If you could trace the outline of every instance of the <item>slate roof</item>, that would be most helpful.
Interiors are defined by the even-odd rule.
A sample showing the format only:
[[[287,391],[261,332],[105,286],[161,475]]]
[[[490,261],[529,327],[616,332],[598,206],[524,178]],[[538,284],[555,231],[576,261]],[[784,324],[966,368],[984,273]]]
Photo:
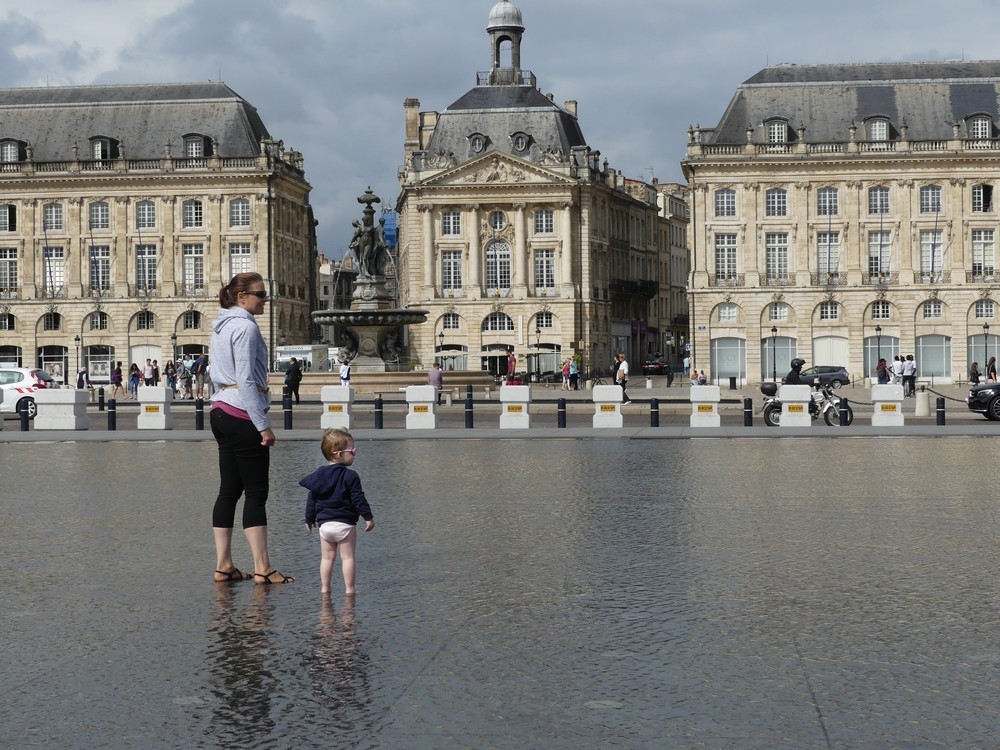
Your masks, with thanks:
[[[255,108],[221,81],[201,83],[139,84],[8,89],[0,89],[0,138],[24,141],[32,146],[34,161],[59,161],[72,159],[72,147],[78,145],[81,159],[89,158],[89,139],[98,135],[122,141],[128,159],[163,158],[167,141],[171,143],[173,157],[183,157],[183,135],[200,134],[218,141],[218,154],[224,157],[256,156],[260,151],[260,139],[271,138]]]
[[[536,162],[547,148],[568,156],[573,146],[586,146],[585,140],[576,117],[552,101],[533,86],[493,86],[485,85],[473,88],[440,113],[428,146],[428,153],[452,153],[459,164],[480,156],[470,151],[469,136],[477,132],[489,137],[490,144],[486,152],[498,151],[526,158],[524,154],[513,152],[510,136],[516,132],[524,132],[532,138],[532,145],[526,159]]]
[[[745,143],[747,124],[755,126],[754,142],[763,142],[766,137],[762,124],[767,118],[785,117],[792,130],[805,125],[805,141],[811,143],[844,142],[849,139],[849,127],[852,121],[860,126],[867,117],[880,115],[888,118],[894,131],[905,121],[908,127],[907,138],[914,141],[952,138],[952,122],[963,123],[960,137],[968,137],[963,122],[970,115],[984,113],[991,115],[995,126],[1000,124],[1000,61],[934,62],[817,65],[806,66],[792,65],[770,66],[758,72],[739,87],[715,130],[704,135],[703,142],[718,144]],[[858,140],[864,138],[859,127]]]

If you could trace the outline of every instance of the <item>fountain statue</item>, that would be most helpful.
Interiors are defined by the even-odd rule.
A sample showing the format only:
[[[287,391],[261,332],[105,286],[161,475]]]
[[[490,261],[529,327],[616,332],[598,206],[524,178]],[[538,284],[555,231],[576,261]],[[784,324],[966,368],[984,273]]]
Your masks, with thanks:
[[[355,372],[384,372],[391,369],[398,370],[403,351],[403,331],[405,326],[426,322],[427,310],[395,308],[395,295],[387,287],[385,273],[391,257],[384,240],[384,218],[375,225],[373,204],[382,202],[369,188],[356,200],[364,205],[362,221],[351,222],[355,232],[348,246],[360,271],[355,281],[350,310],[325,310],[312,312],[313,321],[321,325],[339,325],[342,331],[338,354],[342,361],[350,361]]]

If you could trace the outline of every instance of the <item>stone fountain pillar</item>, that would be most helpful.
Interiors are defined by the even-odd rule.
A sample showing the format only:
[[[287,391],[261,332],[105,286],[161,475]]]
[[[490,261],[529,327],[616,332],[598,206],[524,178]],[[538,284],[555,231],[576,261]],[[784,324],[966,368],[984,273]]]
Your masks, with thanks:
[[[313,312],[312,319],[320,325],[340,325],[346,332],[340,341],[341,359],[349,359],[354,372],[385,372],[391,364],[395,367],[403,356],[403,331],[405,326],[426,322],[427,310],[395,308],[395,296],[387,289],[385,270],[390,257],[384,242],[381,220],[375,227],[372,204],[381,201],[369,188],[357,201],[365,205],[362,222],[354,221],[355,233],[349,246],[357,261],[359,275],[355,281],[350,310],[328,310]]]

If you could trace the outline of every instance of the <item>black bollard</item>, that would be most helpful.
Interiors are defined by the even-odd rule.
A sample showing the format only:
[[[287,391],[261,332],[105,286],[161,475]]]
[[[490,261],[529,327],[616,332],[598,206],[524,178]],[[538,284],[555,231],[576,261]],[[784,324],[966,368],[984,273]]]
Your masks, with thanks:
[[[102,385],[98,390],[98,408],[101,412],[105,411],[105,391]]]
[[[116,431],[116,400],[112,397],[107,404],[108,431]]]
[[[375,401],[374,414],[374,429],[384,429],[383,399],[379,393]]]
[[[283,414],[284,420],[283,425],[285,430],[293,430],[292,399],[290,389],[284,386],[282,396]]]
[[[469,383],[466,388],[466,398],[470,400],[473,396],[473,386]]]
[[[946,423],[945,418],[945,399],[939,396],[936,400],[936,424],[943,427]]]
[[[650,427],[660,427],[659,412],[659,399],[654,397],[650,402]]]
[[[557,428],[566,428],[566,410],[567,406],[565,397],[557,400]]]
[[[29,429],[29,406],[27,400],[22,400],[18,406],[18,411],[20,422],[20,430],[26,433]]]
[[[753,399],[748,397],[743,399],[743,415],[744,419],[743,423],[745,427],[753,427]]]
[[[474,424],[472,387],[470,384],[467,388],[467,394],[465,400],[465,428],[472,429]]]
[[[839,426],[845,427],[848,426],[848,418],[849,414],[848,409],[849,405],[847,397],[841,397],[838,403]]]
[[[204,431],[204,401],[202,397],[198,397],[195,401],[195,429],[199,431]]]

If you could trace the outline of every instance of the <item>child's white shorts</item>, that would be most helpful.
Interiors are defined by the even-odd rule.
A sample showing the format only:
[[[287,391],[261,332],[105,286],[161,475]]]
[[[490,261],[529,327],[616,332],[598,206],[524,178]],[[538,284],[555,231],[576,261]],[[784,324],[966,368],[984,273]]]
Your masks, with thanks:
[[[319,533],[322,539],[332,544],[336,544],[344,541],[351,532],[355,529],[355,525],[341,522],[330,521],[322,524],[319,528]]]

